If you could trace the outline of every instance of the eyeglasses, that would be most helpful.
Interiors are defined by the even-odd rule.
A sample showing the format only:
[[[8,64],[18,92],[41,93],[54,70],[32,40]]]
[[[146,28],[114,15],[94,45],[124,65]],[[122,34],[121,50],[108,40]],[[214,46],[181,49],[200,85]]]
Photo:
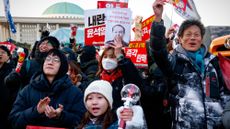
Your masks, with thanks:
[[[195,34],[190,33],[187,33],[183,35],[186,37],[190,37],[188,38],[193,37],[197,38],[202,36],[200,35],[202,34],[194,33]]]
[[[49,57],[46,57],[45,61],[48,62],[52,61],[52,62],[56,63],[60,63],[60,59],[57,57],[53,58],[48,56]]]

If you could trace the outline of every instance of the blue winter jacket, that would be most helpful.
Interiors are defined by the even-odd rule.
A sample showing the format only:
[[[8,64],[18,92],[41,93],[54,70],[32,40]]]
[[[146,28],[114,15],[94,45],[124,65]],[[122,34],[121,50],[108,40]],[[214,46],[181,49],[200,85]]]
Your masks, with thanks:
[[[71,128],[78,125],[82,118],[86,110],[83,101],[83,93],[76,87],[71,83],[71,81],[67,75],[55,80],[52,84],[49,84],[47,79],[45,78],[43,74],[36,74],[32,79],[29,85],[20,91],[14,104],[8,119],[12,122],[11,123],[14,128],[26,128],[27,125],[34,125],[52,127],[60,127]],[[50,119],[43,114],[39,114],[37,110],[37,105],[39,101],[47,96],[50,97],[51,101],[49,105],[56,109],[60,103],[65,107],[59,118],[52,118]]]
[[[98,124],[94,124],[91,122],[90,122],[86,125],[85,125],[84,129],[102,129],[102,123]],[[117,121],[113,123],[106,129],[118,129],[118,121]]]

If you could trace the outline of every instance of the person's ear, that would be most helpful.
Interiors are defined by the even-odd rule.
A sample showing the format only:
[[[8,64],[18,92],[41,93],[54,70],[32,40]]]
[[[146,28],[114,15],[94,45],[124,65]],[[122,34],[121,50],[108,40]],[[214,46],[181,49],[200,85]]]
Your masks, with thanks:
[[[181,44],[183,40],[182,41],[182,37],[178,37],[178,42]]]

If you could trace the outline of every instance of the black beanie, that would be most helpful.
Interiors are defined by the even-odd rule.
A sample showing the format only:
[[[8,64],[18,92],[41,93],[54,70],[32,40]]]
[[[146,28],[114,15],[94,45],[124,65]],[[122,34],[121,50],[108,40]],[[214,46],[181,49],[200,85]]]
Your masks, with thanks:
[[[56,76],[55,75],[55,80],[64,76],[68,71],[68,63],[67,59],[65,55],[61,50],[56,49],[52,49],[48,52],[47,56],[51,55],[56,56],[58,56],[60,59],[61,64],[58,72]],[[44,63],[43,64],[44,66]]]
[[[9,49],[5,46],[1,45],[0,48],[1,49],[5,51],[10,58],[11,56],[11,54]]]
[[[40,40],[38,47],[43,41],[48,40],[49,44],[50,42],[54,48],[55,49],[59,49],[60,44],[58,40],[56,40],[58,39],[52,36],[48,36],[43,38]]]
[[[96,59],[96,48],[93,46],[84,46],[80,52],[81,54],[80,59],[81,63],[85,63],[92,60]]]

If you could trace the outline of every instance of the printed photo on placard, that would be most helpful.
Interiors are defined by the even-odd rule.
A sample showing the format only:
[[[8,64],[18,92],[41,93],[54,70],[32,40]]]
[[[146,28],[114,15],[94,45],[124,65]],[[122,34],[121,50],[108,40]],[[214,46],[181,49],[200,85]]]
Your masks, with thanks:
[[[123,46],[123,47],[127,47],[129,44],[130,40],[131,22],[131,17],[132,13],[130,9],[126,8],[118,9],[107,9],[105,14],[106,18],[105,23],[106,23],[105,34],[105,45],[113,44],[117,42],[115,41],[121,41]]]

